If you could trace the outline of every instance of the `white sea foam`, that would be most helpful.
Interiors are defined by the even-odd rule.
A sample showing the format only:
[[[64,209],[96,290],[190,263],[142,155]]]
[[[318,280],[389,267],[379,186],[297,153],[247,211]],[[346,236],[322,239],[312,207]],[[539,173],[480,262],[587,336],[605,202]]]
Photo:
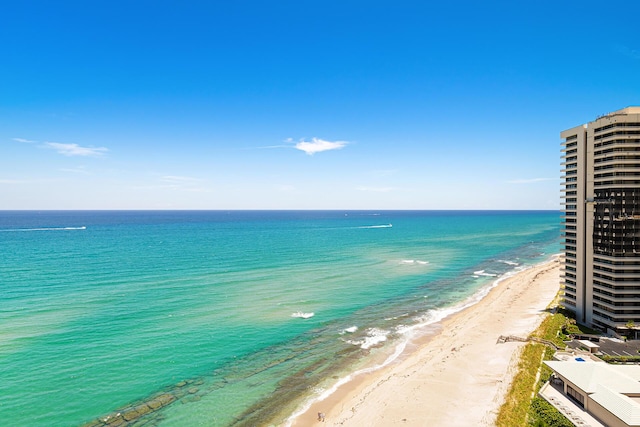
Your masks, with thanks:
[[[310,398],[296,411],[286,420],[285,425],[286,427],[290,427],[295,419],[306,412],[314,403],[323,401],[337,391],[342,385],[346,384],[356,377],[363,374],[374,372],[389,365],[401,355],[405,349],[408,341],[403,339],[396,347],[393,354],[390,355],[383,363],[370,367],[362,369],[339,379],[333,386],[328,389],[322,391],[317,395]]]
[[[82,226],[80,227],[57,227],[37,228],[33,228],[11,229],[1,229],[0,232],[19,232],[42,231],[58,231],[81,230],[86,230],[86,226]]]
[[[381,225],[377,225],[365,226],[358,227],[356,228],[363,229],[368,229],[387,228],[392,228],[392,224],[385,224]]]
[[[413,333],[425,327],[439,322],[451,315],[456,313],[473,304],[465,304],[461,303],[454,306],[443,308],[430,310],[415,319],[417,322],[411,325],[400,325],[396,327],[396,332],[409,338],[413,336]]]
[[[414,265],[416,264],[421,265],[425,265],[429,263],[428,261],[410,259],[400,260],[400,264]]]
[[[369,349],[374,346],[386,341],[388,335],[391,331],[384,330],[377,328],[371,328],[366,331],[366,336],[356,340],[347,340],[346,342],[353,345],[358,346],[363,349]]]
[[[474,294],[468,298],[452,306],[430,310],[423,315],[416,318],[417,323],[407,326],[402,325],[397,327],[395,332],[402,335],[409,335],[413,332],[422,328],[439,322],[447,317],[452,315],[476,304],[489,294],[488,293],[497,286],[504,280],[527,269],[535,267],[548,261],[546,261],[536,265],[526,266],[518,266],[512,270],[501,275],[487,285],[482,287]],[[499,275],[486,273],[483,269],[475,272],[480,276],[495,277]]]
[[[412,336],[413,332],[417,331],[427,326],[438,323],[450,316],[476,304],[489,294],[489,292],[504,280],[530,267],[518,268],[504,274],[480,289],[474,294],[468,298],[452,306],[429,310],[424,314],[414,319],[418,322],[408,326],[400,325],[396,328],[395,332],[408,338]],[[475,273],[484,273],[483,269]],[[487,275],[493,277],[498,275]]]
[[[299,311],[291,314],[291,317],[296,318],[303,318],[305,319],[313,317],[316,314],[313,312],[303,312]]]
[[[402,317],[406,317],[410,315],[407,313],[405,313],[398,316],[389,317],[384,319],[385,321],[396,320]]]
[[[519,264],[518,262],[506,260],[499,260],[497,261],[511,266],[518,266]]]
[[[364,343],[361,346],[362,349],[368,349],[387,340],[387,336],[390,332],[376,328],[372,328],[367,331],[368,336],[364,339]]]
[[[486,273],[485,270],[474,271],[474,277],[479,276],[492,277],[496,277],[499,275],[491,273]]]
[[[347,328],[346,328],[341,331],[340,333],[341,335],[347,333],[353,333],[357,331],[358,329],[358,327],[356,326],[352,326]]]

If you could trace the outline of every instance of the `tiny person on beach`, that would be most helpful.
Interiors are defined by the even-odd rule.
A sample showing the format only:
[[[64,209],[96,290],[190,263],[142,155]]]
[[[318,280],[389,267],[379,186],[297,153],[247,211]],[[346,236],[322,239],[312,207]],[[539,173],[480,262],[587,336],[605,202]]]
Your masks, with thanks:
[[[318,412],[318,421],[326,422],[325,421],[325,414],[321,412]]]

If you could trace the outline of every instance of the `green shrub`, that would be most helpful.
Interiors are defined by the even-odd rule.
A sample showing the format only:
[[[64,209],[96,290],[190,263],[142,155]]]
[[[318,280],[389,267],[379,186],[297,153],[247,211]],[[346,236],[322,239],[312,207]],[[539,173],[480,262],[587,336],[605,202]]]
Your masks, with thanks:
[[[574,424],[572,423],[551,405],[546,401],[539,397],[533,399],[531,406],[531,411],[530,415],[533,426],[558,427],[574,427]]]
[[[603,355],[599,357],[606,362],[611,363],[640,363],[640,356],[619,356]]]

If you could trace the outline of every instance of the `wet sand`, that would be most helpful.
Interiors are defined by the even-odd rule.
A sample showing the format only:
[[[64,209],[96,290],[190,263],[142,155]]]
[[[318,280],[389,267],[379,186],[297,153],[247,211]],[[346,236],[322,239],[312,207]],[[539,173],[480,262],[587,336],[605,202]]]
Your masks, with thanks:
[[[304,412],[291,421],[292,426],[334,425],[359,427],[364,426],[465,426],[492,426],[515,373],[519,355],[525,343],[512,342],[497,344],[499,335],[516,335],[525,337],[537,328],[546,313],[546,308],[559,290],[559,261],[555,259],[526,270],[502,281],[478,303],[445,319],[438,331],[410,342],[403,355],[386,367],[373,372],[359,375],[339,388],[324,400],[315,402]],[[325,414],[325,422],[318,421],[318,411]]]

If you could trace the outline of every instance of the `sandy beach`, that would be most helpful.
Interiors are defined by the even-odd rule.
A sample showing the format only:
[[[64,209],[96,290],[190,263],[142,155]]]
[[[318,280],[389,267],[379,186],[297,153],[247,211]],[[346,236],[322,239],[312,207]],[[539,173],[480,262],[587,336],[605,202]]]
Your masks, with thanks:
[[[523,343],[512,342],[497,344],[499,335],[526,336],[538,327],[546,312],[546,308],[559,290],[559,262],[555,259],[526,270],[502,281],[480,302],[444,320],[438,332],[415,340],[408,345],[405,353],[393,363],[377,371],[360,375],[340,387],[326,399],[313,403],[309,409],[292,420],[292,426],[329,425],[352,426],[491,426],[513,378]],[[317,420],[318,411],[326,415],[324,424]]]

